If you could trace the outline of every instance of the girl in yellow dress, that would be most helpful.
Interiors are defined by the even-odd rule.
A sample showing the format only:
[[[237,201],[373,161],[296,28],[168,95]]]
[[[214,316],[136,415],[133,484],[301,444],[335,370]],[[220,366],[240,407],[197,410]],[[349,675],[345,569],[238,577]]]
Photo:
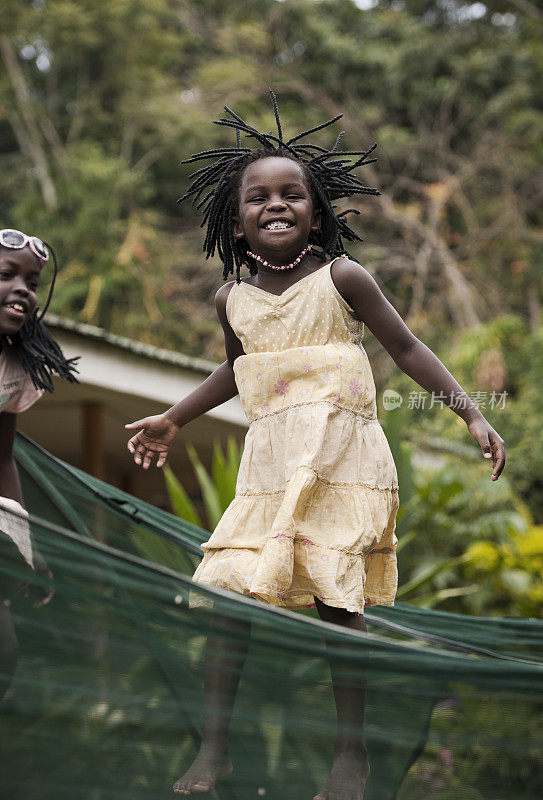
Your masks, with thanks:
[[[178,430],[190,420],[238,394],[250,423],[233,500],[207,543],[193,579],[293,610],[316,605],[322,620],[365,632],[364,605],[393,605],[397,583],[395,521],[398,505],[397,473],[386,438],[377,418],[374,380],[361,340],[366,323],[400,368],[426,389],[448,397],[493,466],[492,480],[498,479],[505,462],[504,443],[437,357],[410,332],[368,272],[346,254],[343,241],[359,238],[346,223],[344,213],[336,216],[331,203],[344,196],[379,193],[365,187],[351,172],[366,163],[373,148],[364,153],[338,151],[339,139],[331,151],[300,142],[307,132],[284,142],[275,99],[272,95],[279,135],[261,134],[228,109],[231,118],[218,121],[258,140],[259,149],[235,147],[194,155],[190,161],[209,159],[213,162],[195,172],[187,196],[203,211],[207,230],[204,246],[208,257],[217,250],[224,263],[224,278],[235,271],[237,277],[216,292],[216,309],[224,331],[227,359],[197,390],[162,415],[141,419],[125,427],[138,431],[127,444],[136,462],[147,469],[156,455],[160,467]],[[246,648],[233,636],[208,640],[205,686],[204,731],[200,754],[173,790],[182,795],[205,793],[233,769],[228,757],[228,727]],[[360,733],[364,710],[364,685],[346,681],[339,664],[330,663],[338,716],[338,733],[331,772],[326,785],[314,800],[361,800],[368,769],[364,739]],[[240,266],[249,267],[249,277],[240,279]]]

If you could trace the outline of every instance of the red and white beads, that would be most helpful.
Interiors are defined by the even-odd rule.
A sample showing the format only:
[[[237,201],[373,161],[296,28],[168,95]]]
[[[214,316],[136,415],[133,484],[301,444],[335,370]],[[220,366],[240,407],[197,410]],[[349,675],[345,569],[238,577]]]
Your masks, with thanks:
[[[295,260],[289,264],[277,266],[270,263],[261,257],[261,256],[250,251],[247,251],[247,255],[251,258],[257,261],[266,267],[276,270],[286,270],[291,269],[298,265],[306,254],[311,251],[313,245],[308,244]]]

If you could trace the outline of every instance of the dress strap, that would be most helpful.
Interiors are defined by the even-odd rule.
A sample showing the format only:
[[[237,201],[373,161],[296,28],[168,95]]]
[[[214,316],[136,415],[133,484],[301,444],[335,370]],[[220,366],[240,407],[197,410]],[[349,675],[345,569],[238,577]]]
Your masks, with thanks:
[[[326,269],[328,274],[331,287],[337,299],[340,303],[348,312],[361,326],[360,339],[363,338],[365,331],[365,324],[357,318],[354,311],[345,300],[337,288],[332,277],[331,270],[334,263],[341,258],[349,258],[345,253],[340,256],[336,257],[328,264]]]
[[[348,258],[347,254],[344,253],[339,256],[335,257],[328,265],[330,269],[337,260],[345,258],[346,259]]]
[[[225,309],[227,319],[230,325],[232,325],[231,320],[231,316],[233,297],[234,293],[237,289],[238,285],[236,281],[234,281],[227,298]]]

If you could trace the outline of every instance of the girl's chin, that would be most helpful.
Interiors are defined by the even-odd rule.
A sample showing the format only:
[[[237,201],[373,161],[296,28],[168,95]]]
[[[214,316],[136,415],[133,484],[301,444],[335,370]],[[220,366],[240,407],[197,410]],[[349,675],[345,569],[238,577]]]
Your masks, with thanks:
[[[0,317],[0,335],[12,335],[18,333],[24,325],[28,318],[28,313],[21,314],[10,309],[3,308]]]
[[[264,257],[268,254],[282,255],[286,251],[294,253],[296,255],[304,249],[307,245],[307,241],[291,241],[288,236],[268,236],[265,241],[260,241],[256,243],[254,248],[249,246],[248,249]]]

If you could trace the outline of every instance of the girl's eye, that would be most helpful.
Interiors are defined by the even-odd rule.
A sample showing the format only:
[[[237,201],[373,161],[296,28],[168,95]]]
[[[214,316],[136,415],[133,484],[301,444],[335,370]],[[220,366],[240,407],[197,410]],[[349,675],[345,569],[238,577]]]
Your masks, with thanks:
[[[13,277],[13,273],[7,270],[1,270],[0,273],[0,279],[3,280],[9,280]]]

